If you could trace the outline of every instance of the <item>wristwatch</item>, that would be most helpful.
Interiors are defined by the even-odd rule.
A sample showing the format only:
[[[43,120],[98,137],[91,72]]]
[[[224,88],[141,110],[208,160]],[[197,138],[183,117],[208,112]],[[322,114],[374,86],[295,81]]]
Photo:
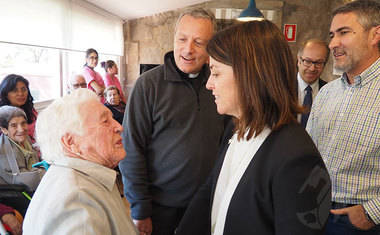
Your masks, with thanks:
[[[375,222],[371,219],[371,218],[366,210],[364,208],[365,215],[367,220],[373,223]]]

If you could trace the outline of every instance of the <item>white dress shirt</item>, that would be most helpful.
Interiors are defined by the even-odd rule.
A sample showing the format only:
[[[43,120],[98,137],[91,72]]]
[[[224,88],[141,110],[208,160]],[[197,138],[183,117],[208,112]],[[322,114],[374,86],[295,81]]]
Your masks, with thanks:
[[[302,105],[303,105],[304,98],[306,94],[306,87],[310,85],[310,86],[312,89],[312,99],[314,102],[314,100],[317,95],[319,91],[319,79],[317,79],[314,83],[310,84],[306,83],[301,77],[299,73],[297,73],[298,87],[298,96],[299,104]],[[298,122],[302,121],[301,120],[301,114],[298,114],[297,117]]]

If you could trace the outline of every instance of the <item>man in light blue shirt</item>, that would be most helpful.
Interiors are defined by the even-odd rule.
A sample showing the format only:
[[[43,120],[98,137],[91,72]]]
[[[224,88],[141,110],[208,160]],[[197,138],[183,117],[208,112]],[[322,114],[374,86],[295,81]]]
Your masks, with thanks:
[[[329,46],[333,54],[335,69],[343,72],[342,77],[324,86],[314,102],[307,126],[307,130],[316,144],[324,160],[332,181],[332,208],[327,228],[327,234],[380,234],[380,92],[380,4],[373,1],[358,0],[349,3],[333,11],[333,18],[330,29],[330,35],[331,41]]]

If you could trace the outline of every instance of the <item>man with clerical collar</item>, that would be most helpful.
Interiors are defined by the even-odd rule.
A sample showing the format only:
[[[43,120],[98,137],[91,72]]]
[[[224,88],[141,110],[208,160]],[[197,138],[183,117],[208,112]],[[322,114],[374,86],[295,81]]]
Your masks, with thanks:
[[[201,9],[190,9],[179,16],[175,29],[174,42],[174,51],[168,52],[164,58],[164,64],[142,74],[136,83],[131,93],[123,121],[123,141],[127,157],[119,165],[123,178],[125,195],[131,205],[131,215],[140,234],[168,235],[173,234],[190,200],[199,187],[205,180],[212,168],[216,159],[219,143],[224,130],[223,117],[217,114],[216,107],[211,91],[207,90],[205,85],[210,74],[208,64],[209,57],[206,51],[206,47],[213,34],[215,25],[215,19],[211,12]]]

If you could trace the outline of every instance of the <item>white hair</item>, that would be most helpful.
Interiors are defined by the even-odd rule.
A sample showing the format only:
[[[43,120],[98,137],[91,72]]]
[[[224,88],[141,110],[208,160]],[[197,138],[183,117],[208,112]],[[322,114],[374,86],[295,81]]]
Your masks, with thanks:
[[[36,141],[40,148],[43,159],[47,161],[53,161],[64,156],[61,139],[66,133],[70,133],[78,135],[83,135],[83,118],[80,114],[80,108],[88,102],[94,100],[98,101],[98,98],[95,93],[87,89],[81,88],[74,91],[70,94],[57,99],[39,114],[36,123]]]
[[[216,28],[217,26],[215,17],[213,13],[209,10],[201,8],[189,8],[187,9],[181,13],[177,19],[175,26],[175,30],[176,32],[179,24],[179,23],[184,16],[186,15],[199,19],[199,18],[204,19],[210,20],[214,32],[216,32]]]

